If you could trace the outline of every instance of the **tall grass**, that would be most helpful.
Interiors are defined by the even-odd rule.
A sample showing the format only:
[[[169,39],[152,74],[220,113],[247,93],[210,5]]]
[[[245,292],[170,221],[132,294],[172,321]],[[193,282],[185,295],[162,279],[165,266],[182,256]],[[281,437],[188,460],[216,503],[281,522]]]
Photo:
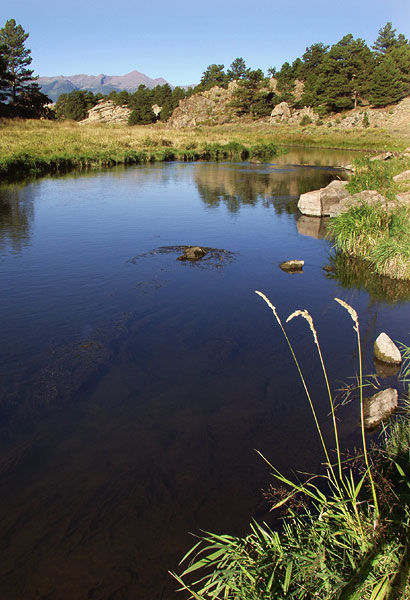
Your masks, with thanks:
[[[301,481],[289,479],[268,462],[276,482],[288,490],[274,505],[272,509],[287,506],[287,513],[280,530],[274,530],[265,523],[252,522],[249,535],[244,538],[205,533],[180,563],[189,563],[181,575],[172,574],[184,590],[197,600],[265,600],[277,598],[359,600],[410,599],[409,566],[410,520],[409,497],[410,479],[409,450],[410,446],[409,419],[407,415],[398,419],[389,433],[385,432],[385,441],[381,449],[368,452],[364,425],[362,383],[360,329],[357,315],[353,308],[341,300],[335,299],[350,314],[359,350],[360,421],[362,434],[362,448],[354,462],[343,460],[338,443],[337,424],[334,414],[334,406],[319,342],[313,321],[307,311],[295,311],[286,321],[301,315],[308,322],[320,360],[330,403],[337,456],[335,465],[329,460],[330,452],[326,446],[307,385],[294,351],[276,309],[264,294],[256,292],[270,308],[287,342],[304,386],[324,453],[324,472]]]
[[[345,131],[312,129],[308,130],[295,126],[275,125],[264,123],[240,123],[209,127],[204,126],[182,129],[172,129],[163,124],[130,127],[125,125],[91,124],[86,125],[70,122],[4,120],[0,121],[0,176],[13,171],[17,174],[50,172],[71,168],[87,168],[170,159],[193,160],[220,157],[243,159],[254,157],[260,160],[268,160],[274,155],[273,150],[281,146],[295,145],[312,147],[364,149],[404,148],[410,144],[410,137],[394,135],[382,130],[367,130],[363,138],[363,129]]]

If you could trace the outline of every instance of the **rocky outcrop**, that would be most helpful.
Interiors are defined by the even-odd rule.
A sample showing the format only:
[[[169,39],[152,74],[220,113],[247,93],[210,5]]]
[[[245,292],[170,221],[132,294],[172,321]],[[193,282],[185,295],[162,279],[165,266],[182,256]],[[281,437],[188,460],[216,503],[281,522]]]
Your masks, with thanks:
[[[128,123],[128,120],[132,110],[128,108],[129,107],[116,105],[112,100],[100,100],[88,113],[88,117],[80,122],[82,124],[87,124],[95,122],[107,123],[124,124]]]
[[[231,82],[227,89],[216,86],[207,91],[198,93],[179,101],[179,105],[173,112],[168,122],[169,126],[177,129],[187,127],[193,127],[202,124],[207,124],[212,125],[221,124],[235,120],[234,112],[230,104],[234,92],[237,88],[237,82]]]
[[[270,118],[271,122],[278,122],[286,120],[290,118],[291,116],[291,111],[289,106],[287,102],[281,102],[274,107],[271,113]]]
[[[387,420],[398,408],[398,393],[396,389],[392,388],[388,388],[364,400],[363,412],[364,414],[364,424],[367,429],[372,430],[379,426],[382,422]]]
[[[392,211],[401,206],[410,207],[410,192],[397,193],[394,200],[388,200],[376,190],[364,190],[358,193],[351,195],[345,187],[348,182],[338,180],[334,180],[327,187],[312,191],[301,195],[298,202],[298,208],[303,215],[315,217],[322,217],[324,216],[335,217],[347,212],[350,208],[364,204],[371,206],[380,206],[388,212]]]
[[[390,363],[398,365],[402,364],[402,357],[400,352],[398,348],[391,339],[386,333],[382,332],[378,337],[375,342],[374,347],[374,357],[378,360],[386,363]]]

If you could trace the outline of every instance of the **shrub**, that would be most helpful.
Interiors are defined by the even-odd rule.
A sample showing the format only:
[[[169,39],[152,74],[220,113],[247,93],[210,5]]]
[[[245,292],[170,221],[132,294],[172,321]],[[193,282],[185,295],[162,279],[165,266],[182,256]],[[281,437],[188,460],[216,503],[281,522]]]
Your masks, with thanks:
[[[306,114],[305,114],[301,120],[300,123],[301,126],[303,126],[311,124],[313,122],[310,116]]]

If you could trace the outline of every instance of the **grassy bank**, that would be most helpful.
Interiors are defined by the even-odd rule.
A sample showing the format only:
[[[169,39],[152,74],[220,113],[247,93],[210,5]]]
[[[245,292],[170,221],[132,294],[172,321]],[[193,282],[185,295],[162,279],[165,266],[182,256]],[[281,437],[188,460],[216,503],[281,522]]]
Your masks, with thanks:
[[[171,160],[216,160],[225,159],[242,160],[251,159],[268,160],[278,152],[278,148],[289,145],[336,148],[364,149],[401,149],[410,144],[410,138],[392,135],[381,130],[360,129],[354,130],[340,130],[312,126],[304,128],[296,126],[272,125],[261,123],[247,123],[208,127],[200,127],[178,130],[170,129],[161,124],[134,127],[101,124],[85,125],[69,122],[2,120],[0,124],[0,176],[14,175],[43,174],[73,169],[100,168],[123,164],[133,164]]]
[[[240,538],[227,535],[205,534],[183,559],[185,569],[181,576],[174,575],[182,589],[191,593],[189,597],[198,600],[268,600],[289,598],[303,600],[314,598],[325,600],[410,600],[409,560],[410,540],[410,461],[410,404],[384,434],[381,445],[368,451],[364,423],[360,330],[357,314],[348,304],[336,299],[347,311],[356,335],[359,361],[359,377],[357,409],[363,445],[352,457],[344,457],[340,450],[335,409],[314,324],[307,311],[295,311],[287,320],[300,316],[306,320],[312,332],[327,387],[334,434],[334,452],[326,447],[314,405],[297,359],[275,308],[263,294],[257,292],[271,309],[285,337],[305,388],[307,399],[311,407],[314,424],[323,448],[324,469],[322,474],[306,476],[298,480],[288,478],[268,463],[275,481],[271,489],[272,509],[286,510],[281,527],[273,529],[266,523],[252,523],[247,537]]]
[[[365,190],[376,190],[393,204],[389,210],[380,204],[371,206],[364,204],[352,208],[346,213],[331,220],[328,230],[334,241],[336,249],[348,256],[353,256],[364,260],[370,269],[380,275],[384,275],[396,279],[410,279],[410,207],[404,202],[399,202],[396,198],[397,194],[410,192],[410,181],[394,182],[393,176],[410,169],[410,158],[399,157],[384,161],[372,161],[365,159],[357,161],[355,173],[348,185],[348,189],[352,194]]]

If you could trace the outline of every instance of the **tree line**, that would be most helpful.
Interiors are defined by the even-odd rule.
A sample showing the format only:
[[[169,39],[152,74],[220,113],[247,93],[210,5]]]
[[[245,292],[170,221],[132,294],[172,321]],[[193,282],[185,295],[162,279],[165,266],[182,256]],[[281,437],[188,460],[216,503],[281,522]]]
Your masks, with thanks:
[[[0,117],[13,117],[17,116],[27,118],[51,117],[52,113],[47,106],[51,101],[46,95],[42,93],[29,66],[32,62],[31,51],[24,46],[29,34],[24,31],[21,25],[17,25],[14,19],[9,19],[0,30]]]
[[[227,88],[231,82],[237,82],[233,85],[231,106],[237,115],[250,115],[253,119],[268,116],[276,104],[285,101],[295,108],[310,106],[320,115],[354,108],[363,103],[370,103],[377,108],[396,102],[410,94],[410,44],[403,34],[397,34],[390,21],[380,29],[373,45],[369,48],[363,39],[348,34],[331,47],[319,42],[307,47],[303,55],[291,63],[285,62],[279,71],[274,68],[269,68],[266,76],[261,69],[249,69],[242,57],[236,58],[225,72],[224,64],[211,64],[206,68],[198,85],[188,90],[179,87],[173,88],[167,84],[150,89],[142,85],[133,93],[126,91],[113,91],[105,96],[84,90],[77,90],[59,96],[53,112],[47,105],[52,102],[41,91],[29,66],[31,62],[31,51],[24,46],[29,34],[11,18],[0,31],[0,116],[44,117],[79,120],[86,118],[88,111],[103,98],[131,108],[129,124],[149,124],[158,120],[166,121],[182,98],[208,90],[215,86]],[[276,86],[272,86],[271,78],[276,79]]]
[[[108,95],[94,94],[90,91],[76,90],[60,95],[55,106],[55,112],[58,119],[71,119],[79,121],[87,117],[88,111],[101,100],[111,100],[118,105],[127,106],[131,111],[129,119],[129,125],[152,123],[159,120],[165,121],[169,118],[181,99],[188,95],[185,89],[178,87],[172,89],[169,83],[150,89],[141,84],[134,93],[123,90],[119,92],[113,90]],[[153,107],[158,107],[154,112]]]
[[[225,73],[223,64],[210,64],[204,72],[200,84],[192,91],[197,92],[206,90],[215,86],[226,87],[234,80],[238,83],[231,105],[239,115],[248,114],[256,118],[267,115],[276,104],[285,101],[295,108],[311,105],[319,115],[354,108],[364,102],[380,107],[396,102],[410,94],[410,44],[403,34],[397,34],[390,21],[378,31],[378,37],[370,49],[362,38],[354,38],[352,34],[348,34],[335,44],[329,47],[320,42],[307,47],[304,54],[294,60],[292,64],[286,61],[278,72],[275,68],[269,68],[266,78],[261,69],[252,70],[246,67],[245,61],[241,58],[236,58]],[[303,91],[300,97],[296,92],[297,82],[303,83]],[[269,86],[269,78],[276,78],[276,90]]]

